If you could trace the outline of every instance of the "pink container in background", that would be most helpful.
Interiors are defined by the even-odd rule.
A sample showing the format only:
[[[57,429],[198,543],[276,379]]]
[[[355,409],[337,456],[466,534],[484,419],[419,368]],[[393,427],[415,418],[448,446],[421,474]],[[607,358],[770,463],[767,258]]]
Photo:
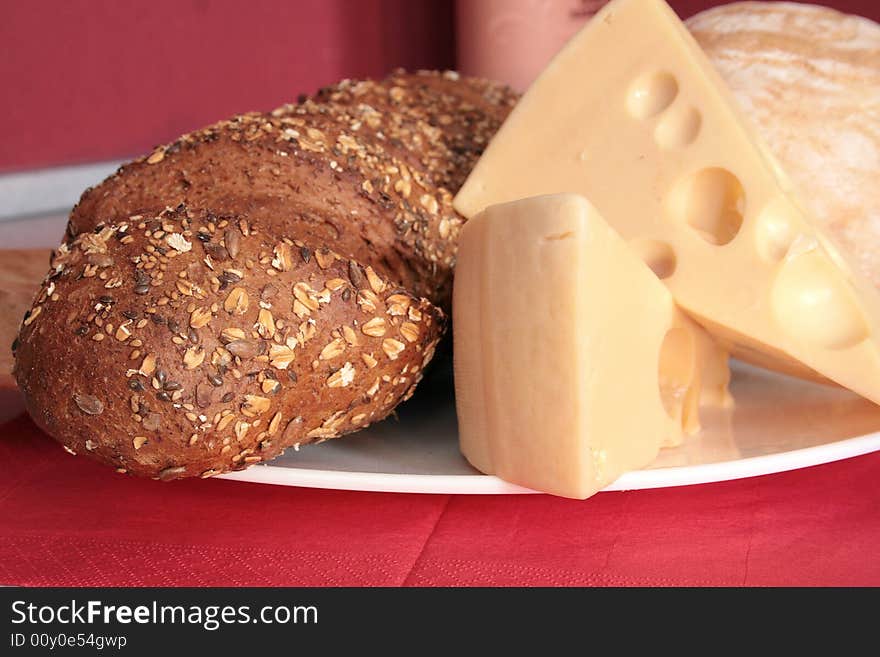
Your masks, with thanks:
[[[517,90],[524,91],[561,47],[607,0],[456,0],[457,61],[459,70],[464,74],[480,76],[505,82]]]

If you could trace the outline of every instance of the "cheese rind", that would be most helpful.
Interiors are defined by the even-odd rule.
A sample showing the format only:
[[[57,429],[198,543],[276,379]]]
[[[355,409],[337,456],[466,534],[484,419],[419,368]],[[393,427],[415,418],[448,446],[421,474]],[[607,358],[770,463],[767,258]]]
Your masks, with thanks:
[[[697,350],[701,330],[679,312],[666,288],[584,198],[574,195],[553,195],[494,206],[469,221],[462,232],[453,297],[455,383],[461,451],[476,468],[530,488],[581,499],[603,488],[624,472],[650,464],[662,445],[680,443],[684,418],[692,422],[703,363]]]
[[[651,245],[647,254],[661,263],[660,273],[677,303],[737,357],[798,376],[830,379],[880,403],[880,299],[876,290],[865,282],[825,238],[797,198],[783,172],[738,113],[731,94],[675,14],[662,0],[613,0],[566,45],[527,92],[488,147],[455,200],[455,207],[468,218],[492,204],[540,194],[575,192],[586,196],[624,238],[636,245]],[[607,67],[590,66],[588,79],[583,77],[587,62],[606,61]]]

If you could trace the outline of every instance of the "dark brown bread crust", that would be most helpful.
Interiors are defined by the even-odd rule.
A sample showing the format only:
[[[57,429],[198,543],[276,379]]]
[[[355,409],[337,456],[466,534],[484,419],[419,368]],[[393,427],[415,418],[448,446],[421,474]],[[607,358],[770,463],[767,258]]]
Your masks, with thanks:
[[[452,208],[452,197],[492,135],[507,115],[516,97],[501,86],[452,74],[398,72],[380,82],[344,82],[296,105],[288,105],[268,114],[248,113],[185,136],[124,167],[97,187],[87,190],[71,214],[68,230],[70,236],[95,229],[102,221],[127,216],[141,207],[174,207],[180,203],[235,214],[282,230],[310,244],[331,246],[337,252],[371,267],[383,277],[439,304],[448,305],[458,232],[463,220]]]
[[[88,454],[123,471],[164,480],[193,475],[208,476],[273,458],[285,448],[337,437],[381,419],[412,393],[442,334],[445,321],[442,311],[381,278],[372,268],[279,232],[280,221],[262,222],[181,208],[137,215],[93,233],[82,234],[58,251],[32,310],[25,317],[17,345],[15,375],[32,418],[71,452]]]

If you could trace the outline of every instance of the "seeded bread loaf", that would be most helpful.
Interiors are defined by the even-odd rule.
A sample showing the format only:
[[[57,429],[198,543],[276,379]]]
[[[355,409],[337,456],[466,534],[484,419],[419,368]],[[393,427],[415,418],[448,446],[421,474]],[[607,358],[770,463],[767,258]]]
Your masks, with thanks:
[[[259,222],[182,208],[144,214],[78,237],[58,250],[32,310],[26,315],[16,347],[16,377],[33,420],[72,452],[88,454],[129,473],[166,479],[195,475],[208,476],[273,458],[285,448],[341,436],[381,419],[411,394],[442,333],[445,321],[442,311],[381,278],[373,268],[279,233],[278,222]]]
[[[399,72],[380,82],[343,82],[295,105],[284,106],[271,113],[248,113],[184,136],[123,167],[100,185],[85,192],[69,218],[68,236],[95,229],[104,220],[127,216],[142,207],[173,207],[180,203],[238,215],[269,225],[276,222],[308,244],[331,246],[338,253],[372,267],[381,276],[443,306],[449,302],[457,236],[462,220],[452,208],[452,195],[509,111],[516,97],[499,85],[448,74]]]
[[[461,219],[452,208],[452,196],[514,103],[516,96],[501,86],[452,74],[397,72],[380,82],[347,81],[269,113],[247,113],[187,135],[125,166],[101,184],[86,191],[71,214],[66,236],[32,310],[25,316],[17,346],[15,375],[33,419],[70,451],[88,454],[127,472],[164,479],[215,474],[272,458],[286,447],[343,435],[383,418],[412,392],[444,331],[444,312],[430,302],[447,305]]]

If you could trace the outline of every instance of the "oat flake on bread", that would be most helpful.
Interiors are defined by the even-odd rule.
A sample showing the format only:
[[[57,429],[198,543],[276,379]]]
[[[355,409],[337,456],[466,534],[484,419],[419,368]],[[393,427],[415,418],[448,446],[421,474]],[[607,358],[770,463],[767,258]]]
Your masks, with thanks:
[[[721,74],[771,150],[831,236],[854,257],[860,268],[876,285],[880,286],[880,191],[876,176],[880,166],[880,25],[868,19],[809,4],[781,2],[738,2],[710,9],[688,19],[687,26]]]

